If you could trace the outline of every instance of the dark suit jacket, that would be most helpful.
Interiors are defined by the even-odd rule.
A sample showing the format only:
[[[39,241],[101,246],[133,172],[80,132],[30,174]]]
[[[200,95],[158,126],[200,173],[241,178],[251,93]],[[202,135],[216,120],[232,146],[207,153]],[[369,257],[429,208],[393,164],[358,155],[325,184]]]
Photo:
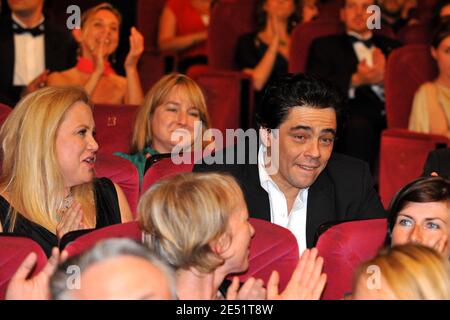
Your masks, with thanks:
[[[76,64],[76,56],[77,46],[71,35],[65,27],[60,28],[46,19],[44,23],[45,27],[45,67],[51,71],[59,71],[71,68]],[[14,45],[14,35],[12,29],[12,20],[10,16],[4,16],[0,22],[0,66],[1,70],[0,75],[0,102],[8,105],[13,108],[20,98],[20,88],[13,87],[14,67],[15,52]],[[27,54],[33,54],[32,52]]]
[[[347,34],[334,35],[323,37],[314,40],[310,48],[306,71],[309,74],[318,76],[329,80],[339,87],[343,94],[347,97],[350,86],[352,74],[356,72],[359,61],[354,50],[352,42]],[[361,86],[355,89],[354,103],[358,106],[365,106],[364,114],[367,114],[368,109],[372,109],[373,115],[378,116],[381,108],[383,108],[383,104],[369,86]],[[374,45],[380,49],[387,57],[392,50],[400,46],[399,42],[380,35],[373,35],[373,39]],[[357,113],[359,108],[355,108]]]
[[[436,172],[440,176],[450,179],[450,148],[438,149],[433,151],[429,153],[428,157],[424,166],[423,176],[429,176],[432,172]]]
[[[368,166],[365,162],[344,155],[333,153],[326,167],[308,191],[306,236],[308,248],[313,246],[316,233],[321,225],[328,222],[365,219],[386,217],[386,213],[374,188],[371,175]],[[269,198],[267,192],[261,187],[259,178],[258,165],[249,163],[247,158],[246,164],[218,164],[208,165],[204,163],[195,165],[193,171],[198,172],[227,172],[236,178],[242,188],[247,204],[250,217],[271,221]]]

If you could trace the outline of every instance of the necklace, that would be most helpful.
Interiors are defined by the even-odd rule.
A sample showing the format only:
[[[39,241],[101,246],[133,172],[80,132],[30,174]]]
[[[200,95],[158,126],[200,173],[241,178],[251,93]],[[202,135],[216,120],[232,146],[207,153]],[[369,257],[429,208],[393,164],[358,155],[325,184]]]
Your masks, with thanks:
[[[63,200],[62,208],[62,212],[64,212],[68,210],[72,205],[74,199],[72,193],[69,193]]]

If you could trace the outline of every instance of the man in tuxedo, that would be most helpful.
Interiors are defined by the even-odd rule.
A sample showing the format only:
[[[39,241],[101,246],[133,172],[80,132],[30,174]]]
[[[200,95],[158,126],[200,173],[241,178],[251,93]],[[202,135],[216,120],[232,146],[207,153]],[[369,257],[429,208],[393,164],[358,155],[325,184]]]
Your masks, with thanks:
[[[400,45],[398,42],[374,33],[367,22],[370,17],[370,12],[367,12],[368,7],[374,4],[374,0],[346,0],[341,11],[341,19],[345,26],[346,31],[342,34],[318,38],[312,43],[307,64],[307,73],[329,79],[336,84],[349,99],[348,104],[349,117],[346,129],[341,140],[337,146],[337,150],[347,154],[369,162],[374,173],[377,159],[381,132],[386,126],[384,102],[384,90],[383,83],[387,56],[392,50]]]
[[[215,154],[213,158],[226,160],[225,164],[218,164],[208,159],[194,166],[194,171],[200,172],[211,171],[227,172],[236,178],[243,190],[250,216],[270,221],[287,228],[296,236],[300,251],[315,245],[316,234],[322,225],[330,222],[385,217],[385,212],[374,188],[367,163],[344,155],[332,153],[335,138],[338,131],[338,119],[341,115],[343,100],[337,89],[329,83],[309,76],[299,74],[285,76],[271,83],[266,91],[256,115],[259,127],[259,139],[256,143],[256,155],[252,157],[254,145],[246,139],[245,148],[239,147],[239,140],[236,146]],[[244,164],[239,164],[237,158],[241,160],[245,159]],[[229,157],[229,152],[233,152],[233,157]],[[247,153],[242,156],[242,149]]]
[[[0,65],[2,70],[0,74],[0,102],[13,107],[23,95],[46,85],[46,79],[49,72],[67,69],[75,65],[77,45],[71,36],[65,25],[60,27],[53,24],[45,19],[42,12],[44,0],[8,0],[8,4],[11,10],[11,15],[2,17],[0,24]]]

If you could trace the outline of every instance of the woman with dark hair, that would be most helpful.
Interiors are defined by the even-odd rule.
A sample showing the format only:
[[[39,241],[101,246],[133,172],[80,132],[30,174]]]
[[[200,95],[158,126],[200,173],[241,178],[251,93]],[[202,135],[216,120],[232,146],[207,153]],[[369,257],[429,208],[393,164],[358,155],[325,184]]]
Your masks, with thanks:
[[[433,248],[445,256],[450,256],[449,235],[450,237],[450,180],[440,177],[424,177],[413,181],[402,188],[395,196],[390,205],[389,211],[387,244],[398,245],[409,243],[416,243]]]
[[[449,54],[450,48],[450,19],[445,19],[436,29],[433,34],[431,52],[434,59],[436,60],[439,71],[438,77],[432,82],[427,82],[422,85],[416,93],[414,99],[409,121],[409,129],[412,131],[450,136],[450,58]]]
[[[314,18],[317,13],[317,8],[314,0],[310,1],[290,0],[258,0],[256,12],[257,24],[257,28],[256,32],[242,35],[239,39],[235,56],[236,63],[243,72],[250,75],[253,80],[253,87],[257,91],[256,102],[260,99],[260,94],[268,83],[273,79],[288,72],[288,59],[290,43],[290,34],[297,23],[301,21],[305,22]]]
[[[443,18],[450,17],[450,0],[440,0],[436,5],[434,8],[433,13],[433,17],[431,23],[431,28],[435,28],[439,25]]]

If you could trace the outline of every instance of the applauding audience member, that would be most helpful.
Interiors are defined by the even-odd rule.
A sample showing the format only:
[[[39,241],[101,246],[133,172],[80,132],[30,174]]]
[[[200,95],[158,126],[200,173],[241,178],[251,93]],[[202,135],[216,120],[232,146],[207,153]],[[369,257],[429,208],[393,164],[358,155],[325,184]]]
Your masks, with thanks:
[[[347,125],[340,141],[337,145],[337,150],[351,156],[364,160],[370,164],[372,173],[375,173],[381,134],[382,130],[386,127],[386,122],[384,100],[384,79],[387,57],[391,51],[400,45],[398,42],[373,32],[368,21],[371,14],[368,7],[375,4],[375,0],[345,0],[341,12],[341,19],[345,26],[346,31],[342,34],[323,37],[315,40],[311,46],[307,66],[307,73],[313,74],[329,80],[338,85],[343,93],[348,96],[348,110],[349,116]]]
[[[14,108],[21,96],[34,91],[46,85],[48,72],[59,71],[72,67],[76,64],[76,44],[67,29],[54,24],[43,16],[43,10],[44,0],[13,1],[9,0],[8,4],[11,11],[11,16],[2,16],[0,23],[0,64],[1,68],[0,79],[0,102]]]
[[[52,247],[56,246],[63,235],[74,230],[97,228],[131,220],[131,213],[126,199],[121,189],[107,178],[96,179],[94,170],[98,145],[94,138],[95,126],[91,108],[88,104],[88,99],[84,91],[74,88],[44,88],[26,96],[19,103],[9,116],[0,131],[2,166],[0,181],[0,232],[12,232],[33,239],[50,255]]]
[[[124,64],[126,77],[118,76],[111,66],[108,60],[114,53],[118,46],[121,21],[120,13],[108,3],[103,3],[86,11],[83,15],[81,21],[81,29],[74,29],[73,34],[79,45],[80,51],[78,62],[75,67],[61,72],[56,72],[49,75],[48,84],[52,86],[83,86],[88,93],[92,102],[96,103],[127,104],[141,104],[143,100],[143,93],[137,68],[138,61],[144,49],[143,37],[135,28],[131,28],[130,43],[130,50]]]
[[[248,279],[239,290],[239,278],[234,278],[226,293],[219,290],[224,280],[229,274],[240,273],[247,270],[249,262],[249,251],[250,243],[255,231],[249,222],[247,209],[242,192],[234,179],[228,175],[189,173],[171,177],[156,183],[142,197],[139,204],[139,222],[144,234],[144,242],[149,248],[157,253],[177,271],[177,296],[181,299],[204,299],[208,300],[220,298],[237,299],[319,299],[327,277],[321,274],[323,259],[317,257],[317,249],[305,251],[285,290],[279,294],[278,289],[279,276],[275,271],[268,281],[267,290],[263,288],[263,280]]]

